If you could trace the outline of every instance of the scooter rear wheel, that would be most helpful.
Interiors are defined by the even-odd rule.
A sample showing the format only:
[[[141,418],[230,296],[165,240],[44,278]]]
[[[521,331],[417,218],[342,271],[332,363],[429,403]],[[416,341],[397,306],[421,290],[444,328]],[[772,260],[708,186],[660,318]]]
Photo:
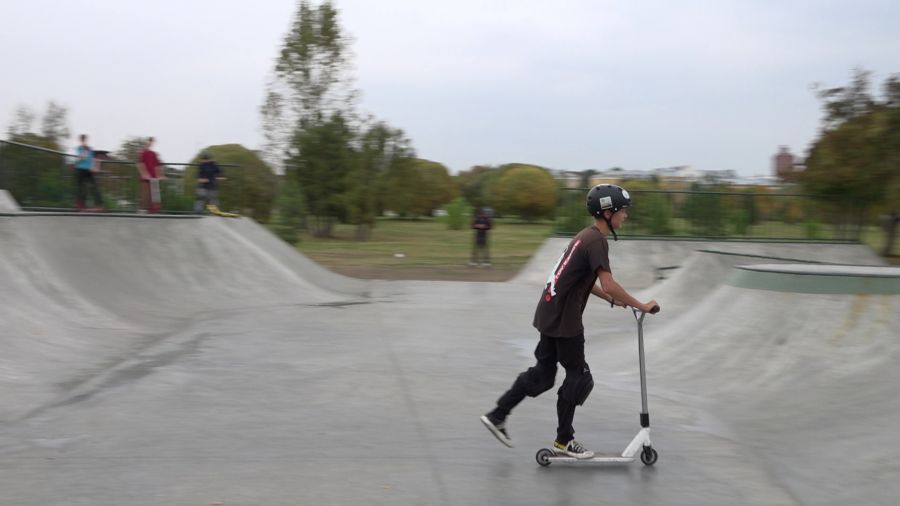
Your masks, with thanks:
[[[554,454],[551,450],[544,448],[537,452],[535,457],[538,464],[544,467],[549,466],[551,462],[550,462],[549,458]]]
[[[641,458],[642,463],[648,466],[651,466],[655,464],[658,458],[658,454],[656,450],[651,447],[644,447],[641,453],[640,460]]]

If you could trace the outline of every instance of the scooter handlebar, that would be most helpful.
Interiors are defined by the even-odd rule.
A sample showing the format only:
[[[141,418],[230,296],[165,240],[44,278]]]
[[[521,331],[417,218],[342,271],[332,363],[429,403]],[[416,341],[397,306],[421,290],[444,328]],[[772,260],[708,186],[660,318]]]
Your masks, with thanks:
[[[631,307],[634,313],[636,318],[642,319],[644,315],[649,314],[657,314],[660,310],[660,305],[654,305],[650,310],[646,312],[639,309],[635,307]]]

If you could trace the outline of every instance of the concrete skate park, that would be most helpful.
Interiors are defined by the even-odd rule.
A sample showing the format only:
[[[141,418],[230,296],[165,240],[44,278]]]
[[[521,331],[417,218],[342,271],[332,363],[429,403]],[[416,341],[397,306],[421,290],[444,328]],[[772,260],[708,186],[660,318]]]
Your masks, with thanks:
[[[642,299],[658,299],[663,311],[645,319],[644,328],[652,439],[660,457],[656,465],[537,465],[533,455],[556,435],[554,391],[522,403],[508,421],[515,448],[502,447],[477,420],[528,365],[538,335],[530,324],[537,297],[566,239],[548,239],[517,277],[506,283],[361,281],[326,272],[251,220],[201,217],[40,214],[21,212],[8,202],[0,212],[0,395],[0,504],[33,505],[565,504],[721,505],[726,504],[896,504],[900,489],[898,337],[900,333],[900,269],[884,267],[880,258],[862,245],[622,240],[611,246],[611,263],[617,280]],[[574,420],[578,439],[594,450],[621,451],[639,429],[640,396],[635,321],[630,311],[593,300],[585,312],[587,355],[597,386]]]

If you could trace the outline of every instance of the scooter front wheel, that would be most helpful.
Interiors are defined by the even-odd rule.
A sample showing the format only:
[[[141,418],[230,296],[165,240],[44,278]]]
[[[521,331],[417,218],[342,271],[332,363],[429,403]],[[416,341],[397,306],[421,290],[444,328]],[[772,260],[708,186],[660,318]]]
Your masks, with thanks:
[[[651,447],[644,447],[641,453],[640,460],[641,458],[642,463],[648,466],[651,466],[655,464],[658,458],[658,454],[656,450]]]
[[[549,466],[551,462],[549,458],[555,454],[549,449],[543,448],[537,452],[535,457],[538,464],[544,467]]]

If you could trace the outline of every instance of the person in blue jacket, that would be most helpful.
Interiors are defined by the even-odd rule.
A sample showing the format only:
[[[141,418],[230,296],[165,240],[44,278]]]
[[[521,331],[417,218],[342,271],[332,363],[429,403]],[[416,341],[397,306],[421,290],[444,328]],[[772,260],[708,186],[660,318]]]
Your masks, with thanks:
[[[81,134],[79,138],[81,143],[76,149],[77,158],[74,164],[75,174],[77,187],[76,198],[76,208],[80,210],[86,210],[95,211],[102,208],[102,201],[98,183],[94,175],[97,171],[95,165],[94,155],[93,151],[87,143],[87,135]],[[87,208],[85,199],[88,185],[92,187],[93,207]]]

